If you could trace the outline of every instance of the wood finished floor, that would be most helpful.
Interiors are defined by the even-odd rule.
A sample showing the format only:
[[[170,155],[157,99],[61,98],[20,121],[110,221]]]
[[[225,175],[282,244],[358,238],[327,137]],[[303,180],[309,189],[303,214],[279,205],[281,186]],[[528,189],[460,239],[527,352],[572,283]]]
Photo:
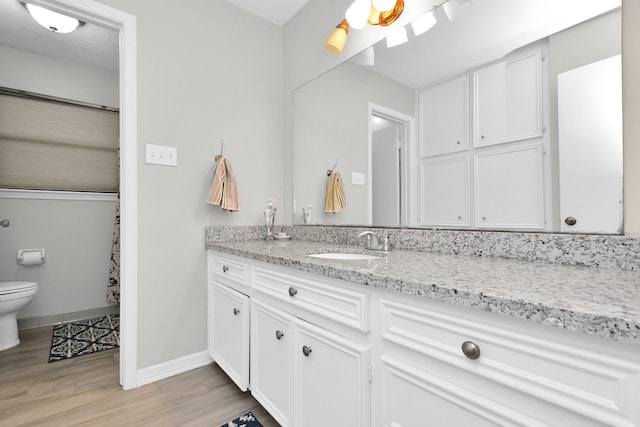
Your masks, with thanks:
[[[211,426],[216,427],[249,411],[253,412],[264,427],[278,427],[278,423],[270,416],[250,394],[241,392],[215,364],[204,367],[132,390],[123,391],[119,384],[119,350],[111,350],[48,364],[48,355],[52,332],[52,326],[20,331],[21,345],[0,352],[0,426]]]

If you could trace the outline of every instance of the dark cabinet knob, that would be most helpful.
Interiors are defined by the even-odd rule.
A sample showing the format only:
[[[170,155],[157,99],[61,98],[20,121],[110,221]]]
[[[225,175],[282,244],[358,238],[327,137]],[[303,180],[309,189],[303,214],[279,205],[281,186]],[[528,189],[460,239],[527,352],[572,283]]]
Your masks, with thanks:
[[[303,351],[304,356],[309,357],[310,353],[311,355],[312,350],[311,348],[307,346],[303,346],[302,349],[302,353]]]
[[[470,359],[474,360],[479,358],[480,356],[480,349],[478,345],[470,341],[465,341],[462,345],[462,351],[465,356]]]
[[[576,218],[570,216],[566,218],[565,218],[564,222],[568,225],[571,226],[575,225],[577,222]]]

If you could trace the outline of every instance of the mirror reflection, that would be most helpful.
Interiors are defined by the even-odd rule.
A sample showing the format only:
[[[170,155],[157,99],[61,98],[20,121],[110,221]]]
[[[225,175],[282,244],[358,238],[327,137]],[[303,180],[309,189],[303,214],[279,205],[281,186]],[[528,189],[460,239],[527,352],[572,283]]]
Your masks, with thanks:
[[[601,233],[622,233],[622,128],[620,44],[620,1],[534,0],[473,0],[463,13],[450,19],[439,7],[433,11],[438,23],[421,36],[414,36],[408,26],[409,43],[387,49],[385,39],[293,91],[293,199],[298,207],[293,224],[400,226],[435,228],[490,229]],[[347,207],[339,213],[324,213],[328,171],[337,163],[334,171],[342,175]]]

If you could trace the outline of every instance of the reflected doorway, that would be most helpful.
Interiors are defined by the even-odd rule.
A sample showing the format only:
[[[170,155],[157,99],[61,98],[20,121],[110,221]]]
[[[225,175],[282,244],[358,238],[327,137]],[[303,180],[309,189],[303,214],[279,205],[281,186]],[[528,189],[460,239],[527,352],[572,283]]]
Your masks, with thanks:
[[[382,107],[371,105],[369,117],[370,195],[370,223],[374,226],[395,227],[407,224],[407,213],[406,204],[407,191],[405,183],[407,182],[406,155],[411,118],[404,115]]]

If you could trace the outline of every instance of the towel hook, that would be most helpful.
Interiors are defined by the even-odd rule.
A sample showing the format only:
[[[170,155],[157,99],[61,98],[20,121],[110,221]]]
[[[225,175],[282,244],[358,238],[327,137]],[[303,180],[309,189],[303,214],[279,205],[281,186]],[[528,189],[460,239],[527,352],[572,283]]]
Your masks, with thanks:
[[[224,142],[222,138],[221,140],[221,145],[220,154],[215,156],[215,161],[217,161],[222,157],[223,153]]]
[[[336,159],[336,163],[334,165],[332,169],[328,170],[327,171],[327,176],[331,176],[333,173],[338,163],[338,159]]]

